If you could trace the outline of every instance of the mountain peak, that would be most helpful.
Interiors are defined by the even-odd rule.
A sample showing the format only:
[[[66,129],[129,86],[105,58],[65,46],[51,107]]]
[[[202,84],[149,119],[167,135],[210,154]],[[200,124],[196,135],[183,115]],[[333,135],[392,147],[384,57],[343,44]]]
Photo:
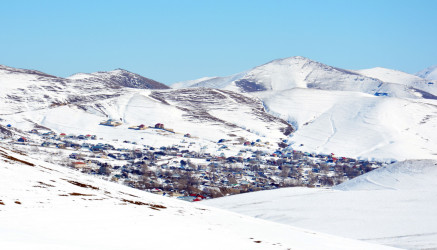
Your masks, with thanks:
[[[276,59],[269,62],[267,64],[273,63],[280,64],[297,63],[302,62],[306,63],[313,62],[319,63],[308,58],[301,56],[292,56],[294,57],[289,57]]]
[[[101,82],[105,83],[108,87],[115,88],[126,87],[130,88],[149,89],[168,89],[169,87],[164,84],[148,78],[142,76],[124,69],[119,68],[111,71],[102,71],[91,73],[81,73],[75,74],[69,77],[69,79],[87,82]]]
[[[437,65],[433,65],[415,74],[415,75],[428,80],[437,80]]]

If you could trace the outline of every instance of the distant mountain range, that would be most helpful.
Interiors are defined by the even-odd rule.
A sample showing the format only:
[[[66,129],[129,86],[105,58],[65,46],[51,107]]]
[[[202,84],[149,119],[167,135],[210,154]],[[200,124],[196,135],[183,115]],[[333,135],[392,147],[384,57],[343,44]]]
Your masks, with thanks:
[[[23,122],[23,128],[28,121],[57,130],[69,128],[76,131],[85,127],[95,132],[99,131],[98,121],[106,117],[120,119],[129,124],[163,122],[180,131],[192,131],[199,138],[239,140],[260,137],[273,141],[284,140],[292,147],[304,151],[322,153],[336,153],[344,156],[389,159],[437,158],[437,137],[433,131],[437,125],[437,81],[391,69],[379,68],[360,70],[348,70],[329,66],[301,56],[275,60],[247,71],[224,77],[209,77],[172,84],[174,89],[151,79],[120,69],[108,72],[80,73],[64,79],[37,71],[0,66],[1,105],[0,112],[3,118]],[[66,113],[77,118],[66,122],[58,119]],[[427,76],[431,76],[431,70],[427,70]]]

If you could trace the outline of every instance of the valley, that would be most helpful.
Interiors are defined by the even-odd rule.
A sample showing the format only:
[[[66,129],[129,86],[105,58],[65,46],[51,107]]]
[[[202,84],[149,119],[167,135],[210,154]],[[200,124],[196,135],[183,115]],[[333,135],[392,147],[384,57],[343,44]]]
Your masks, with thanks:
[[[0,214],[7,223],[0,227],[0,231],[12,239],[1,238],[10,246],[20,248],[34,244],[43,249],[49,244],[72,245],[67,238],[48,237],[39,244],[29,237],[24,242],[16,239],[20,233],[26,234],[33,226],[24,222],[27,209],[47,219],[47,208],[55,213],[54,218],[73,225],[71,229],[61,228],[71,233],[90,221],[97,221],[93,230],[105,230],[107,217],[100,215],[101,208],[117,215],[115,225],[125,229],[135,222],[119,214],[130,213],[141,219],[140,227],[150,222],[149,233],[161,223],[173,228],[172,236],[181,232],[182,225],[194,223],[193,232],[213,241],[231,234],[233,244],[250,249],[344,249],[387,249],[394,247],[417,249],[435,247],[432,209],[436,205],[430,179],[434,178],[433,166],[437,156],[437,106],[435,80],[388,69],[349,70],[332,67],[300,56],[273,61],[244,72],[225,77],[209,77],[172,84],[173,88],[148,78],[121,69],[105,72],[81,73],[65,78],[53,76],[34,70],[17,69],[5,66],[0,66],[0,169],[3,177],[0,199]],[[77,206],[77,211],[67,210],[77,218],[79,213],[90,213],[76,222],[61,219],[67,206]],[[83,233],[80,243],[92,250],[96,245]],[[177,247],[171,242],[151,241],[152,246]],[[351,240],[299,229],[294,226],[355,239]],[[132,233],[127,249],[134,249],[138,246]],[[229,241],[224,241],[211,249],[229,247]],[[422,214],[400,225],[409,214]],[[19,234],[6,234],[12,226]],[[188,232],[176,237],[182,243]],[[202,246],[211,248],[207,241],[200,240]],[[49,235],[58,235],[50,229],[44,232]],[[236,236],[240,230],[245,230],[244,236]],[[234,211],[227,212],[209,206]],[[201,201],[194,204],[186,201]]]

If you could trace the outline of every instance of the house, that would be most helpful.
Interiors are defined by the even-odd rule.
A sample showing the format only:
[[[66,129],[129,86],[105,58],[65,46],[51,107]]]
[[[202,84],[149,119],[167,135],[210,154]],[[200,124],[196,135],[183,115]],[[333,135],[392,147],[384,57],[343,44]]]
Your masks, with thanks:
[[[197,198],[193,196],[180,196],[176,198],[182,200],[186,201],[191,202],[195,199]]]
[[[184,137],[191,138],[191,135],[188,133],[184,135]]]
[[[154,127],[160,129],[164,129],[164,124],[160,123],[157,123],[157,125],[156,123]]]
[[[138,130],[143,130],[147,129],[147,125],[146,127],[144,124],[140,124],[142,125],[134,126],[129,127],[129,129]]]
[[[90,151],[95,152],[93,153],[99,152],[103,152],[103,150],[104,150],[102,145],[93,145],[95,146],[91,146]]]
[[[34,129],[33,129],[29,132],[35,134],[39,134],[38,130]]]
[[[18,142],[27,142],[28,141],[27,138],[23,137],[20,137],[18,140]]]
[[[87,164],[84,162],[73,162],[72,165],[73,167],[78,169],[82,169],[87,167]]]
[[[65,138],[66,136],[66,134],[64,133],[62,133],[58,136],[61,138]]]
[[[108,119],[110,120],[100,122],[100,125],[111,126],[115,127],[116,126],[120,126],[122,123],[119,121],[112,119]]]

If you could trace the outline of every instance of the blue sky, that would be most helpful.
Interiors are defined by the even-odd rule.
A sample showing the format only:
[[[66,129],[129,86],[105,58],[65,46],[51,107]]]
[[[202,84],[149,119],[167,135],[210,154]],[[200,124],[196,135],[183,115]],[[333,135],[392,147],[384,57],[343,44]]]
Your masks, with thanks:
[[[437,64],[437,1],[368,0],[364,1],[307,1],[254,0],[246,1],[207,1],[169,1],[21,1],[2,1],[0,11],[0,64],[22,68],[34,69],[63,77],[79,72],[103,71],[123,68],[167,84],[177,81],[194,79],[206,76],[223,76],[243,71],[275,59],[299,55],[333,66],[350,69],[359,69],[380,66],[414,73],[429,66]]]

